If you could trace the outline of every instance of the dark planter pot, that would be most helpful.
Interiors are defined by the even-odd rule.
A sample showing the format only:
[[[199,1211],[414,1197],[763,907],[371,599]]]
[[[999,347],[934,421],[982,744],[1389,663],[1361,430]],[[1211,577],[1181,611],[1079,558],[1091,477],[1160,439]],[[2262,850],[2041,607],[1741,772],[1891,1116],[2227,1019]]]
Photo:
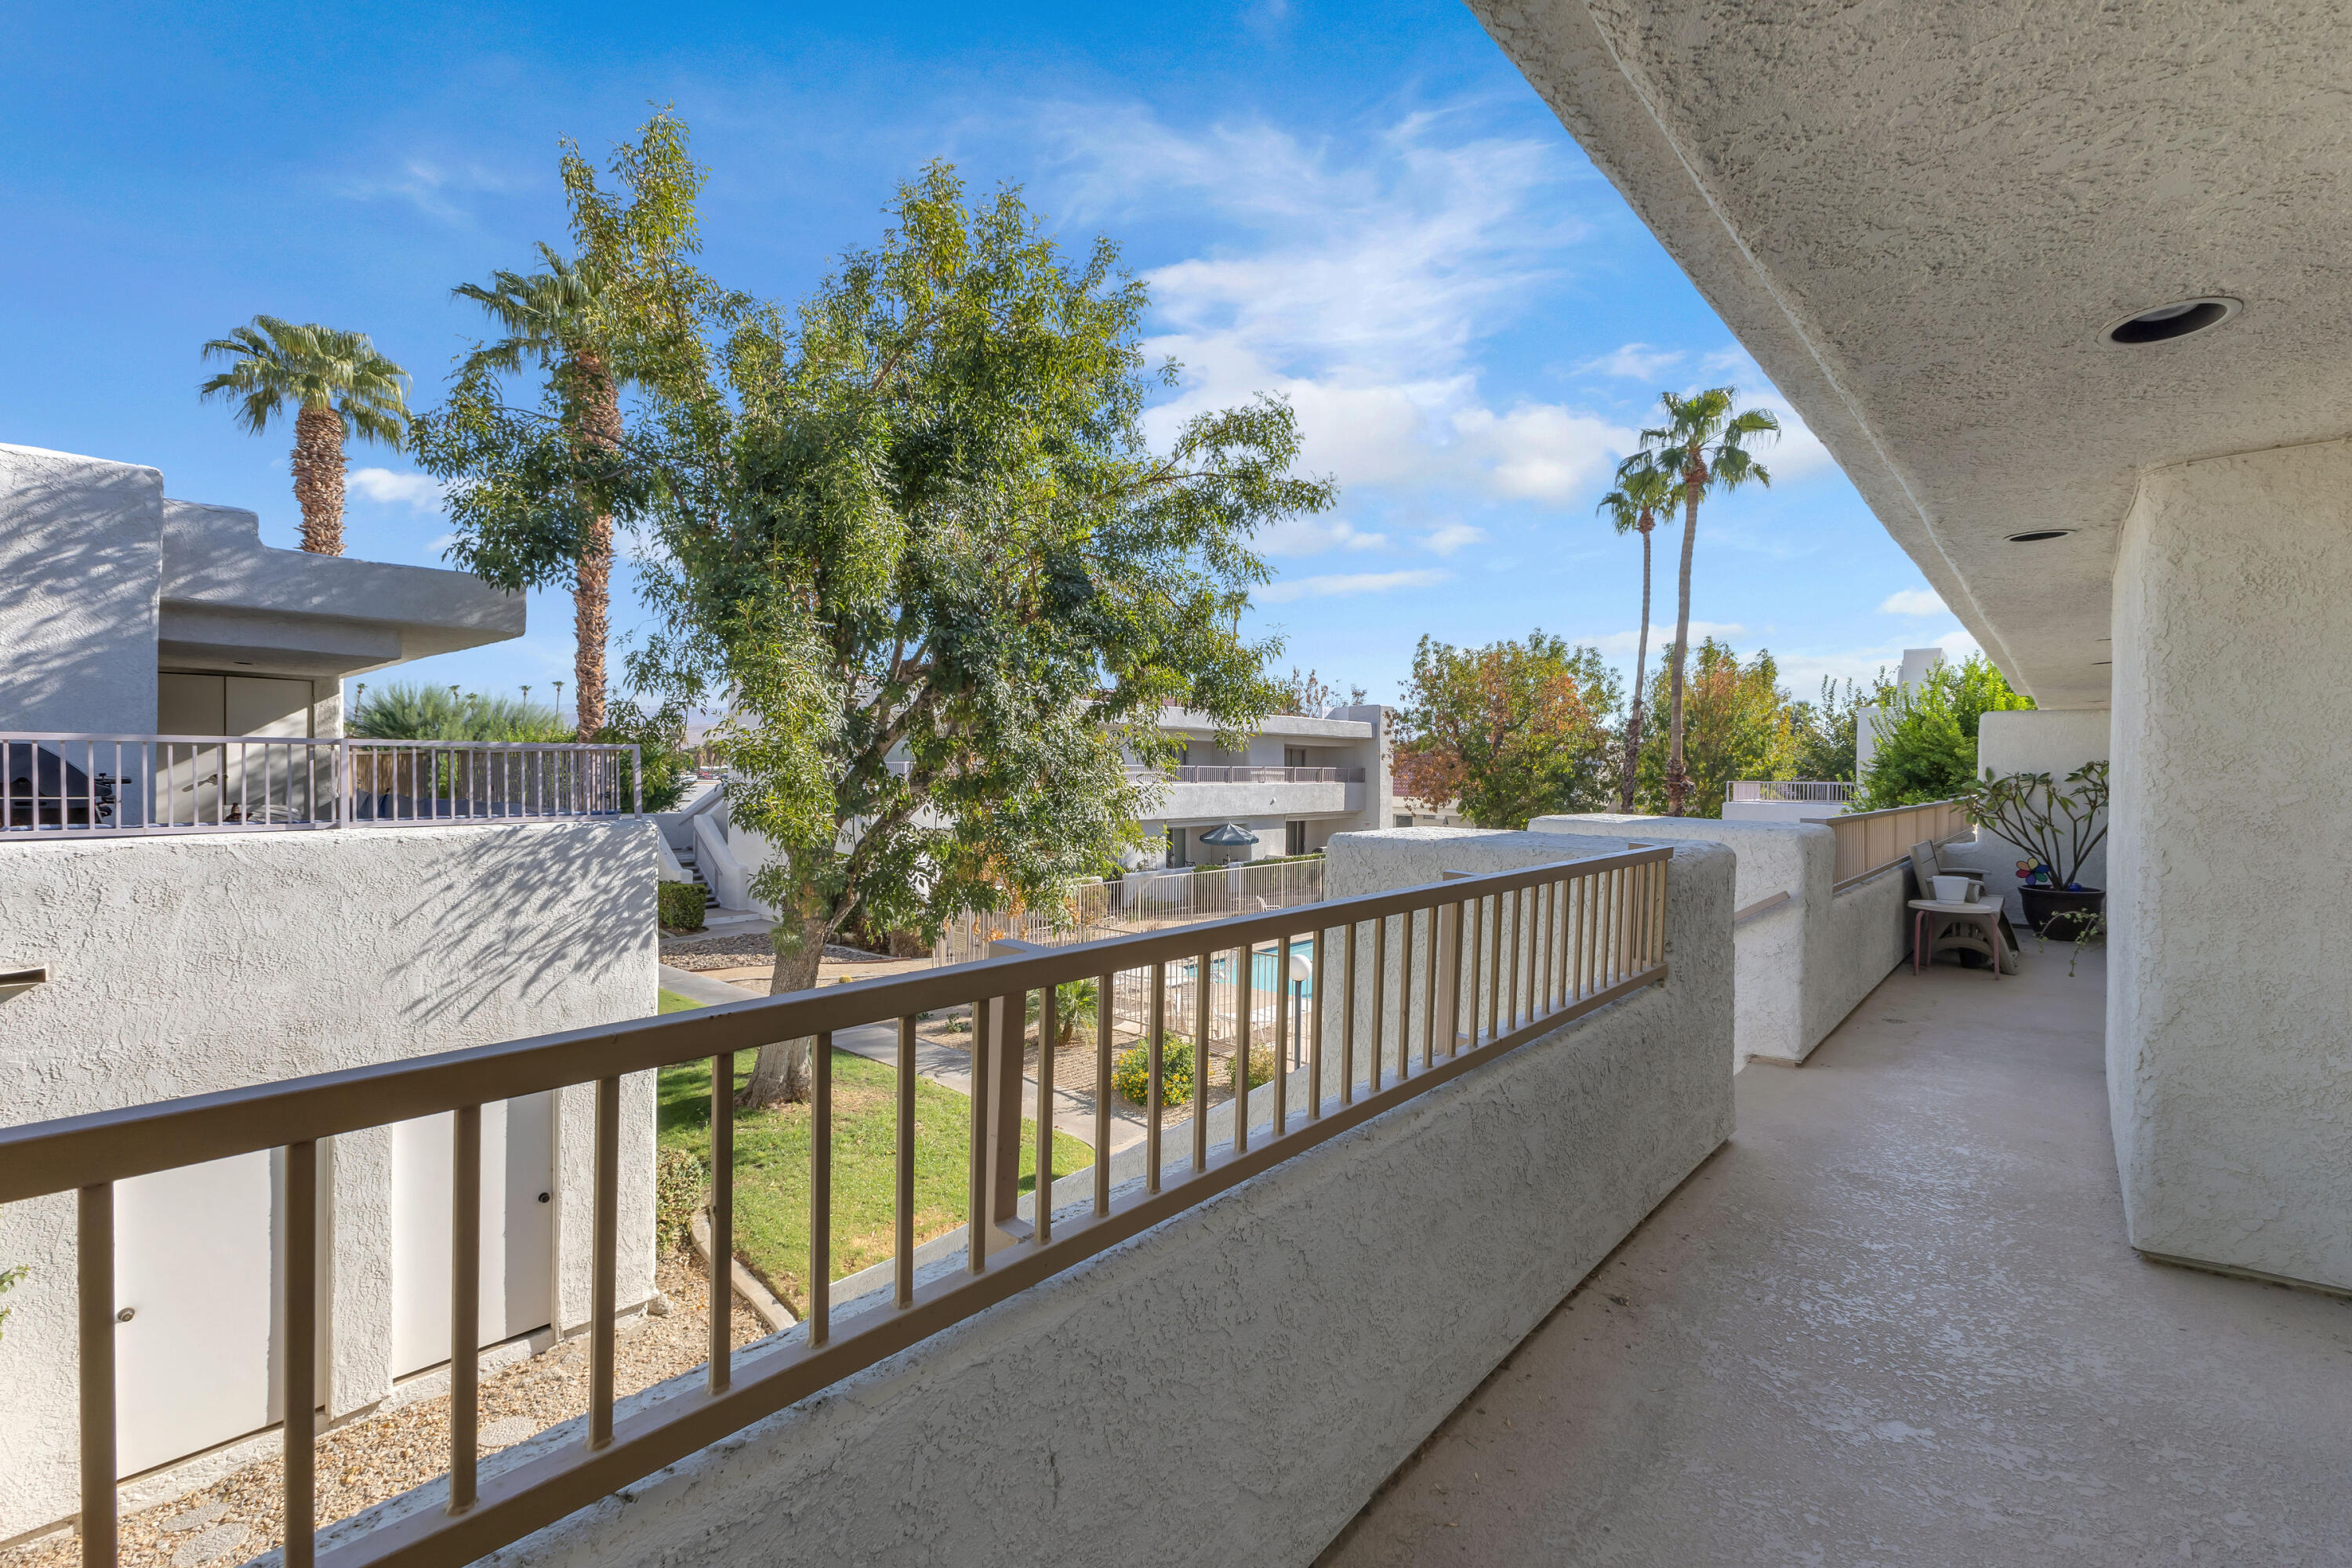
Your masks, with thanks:
[[[2021,884],[2018,889],[2029,926],[2041,935],[2052,940],[2074,941],[2103,908],[2104,889],[2090,889],[2075,891]]]

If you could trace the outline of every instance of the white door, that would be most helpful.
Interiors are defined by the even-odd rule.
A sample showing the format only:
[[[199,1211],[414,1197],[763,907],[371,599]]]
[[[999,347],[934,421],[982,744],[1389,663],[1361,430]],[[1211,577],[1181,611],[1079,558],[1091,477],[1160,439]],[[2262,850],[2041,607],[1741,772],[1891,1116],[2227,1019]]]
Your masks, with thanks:
[[[310,820],[315,770],[307,747],[257,745],[232,748],[222,775],[222,807],[232,820],[259,823]],[[306,740],[310,734],[312,685],[309,680],[232,676],[224,678],[225,735]],[[321,787],[331,795],[334,784],[331,767]]]
[[[117,1405],[121,1472],[129,1475],[261,1428],[274,1419],[271,1365],[279,1264],[272,1235],[279,1157],[265,1151],[135,1178],[116,1186]]]
[[[552,1195],[553,1095],[541,1093],[484,1107],[482,1120],[482,1199],[479,1321],[482,1344],[495,1343],[548,1325],[552,1316],[553,1212]],[[392,1224],[394,1376],[446,1362],[449,1353],[452,1115],[443,1114],[394,1124]]]

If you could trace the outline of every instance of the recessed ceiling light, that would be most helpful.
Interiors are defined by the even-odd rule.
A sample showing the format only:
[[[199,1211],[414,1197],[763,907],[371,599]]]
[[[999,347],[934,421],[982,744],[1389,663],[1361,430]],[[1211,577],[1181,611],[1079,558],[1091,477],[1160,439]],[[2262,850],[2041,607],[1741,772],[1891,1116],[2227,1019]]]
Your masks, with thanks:
[[[2212,296],[2190,299],[2141,311],[2111,324],[2100,335],[2100,341],[2108,346],[2142,346],[2171,341],[2211,329],[2232,318],[2242,307],[2242,301],[2231,297]]]
[[[2068,536],[2074,531],[2070,529],[2053,529],[2023,531],[2006,536],[2007,542],[2022,543],[2044,542]]]

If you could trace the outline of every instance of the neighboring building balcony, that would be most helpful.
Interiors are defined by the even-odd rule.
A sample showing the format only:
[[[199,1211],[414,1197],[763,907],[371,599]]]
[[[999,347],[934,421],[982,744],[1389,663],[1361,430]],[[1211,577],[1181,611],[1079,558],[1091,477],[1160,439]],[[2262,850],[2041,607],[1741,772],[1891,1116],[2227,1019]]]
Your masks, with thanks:
[[[1291,819],[1344,816],[1364,810],[1367,771],[1361,767],[1295,767],[1237,765],[1186,765],[1160,768],[1131,767],[1129,774],[1152,790],[1155,804],[1149,809],[1149,820],[1234,820],[1278,816]]]
[[[386,741],[372,739],[0,732],[0,832],[74,837],[298,829],[345,826],[556,820],[641,815],[636,747],[621,745]]]
[[[1727,784],[1723,816],[1726,820],[1794,822],[1819,819],[1846,811],[1861,793],[1861,786],[1853,781],[1765,780],[1761,781],[1732,781]]]

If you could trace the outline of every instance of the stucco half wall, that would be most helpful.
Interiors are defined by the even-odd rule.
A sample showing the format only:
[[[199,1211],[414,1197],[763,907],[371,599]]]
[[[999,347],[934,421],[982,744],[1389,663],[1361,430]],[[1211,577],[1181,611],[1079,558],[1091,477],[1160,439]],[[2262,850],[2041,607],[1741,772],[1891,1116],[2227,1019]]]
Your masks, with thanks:
[[[2114,592],[2113,848],[2109,858],[2107,1079],[2130,1243],[2149,1253],[2352,1290],[2352,980],[2340,911],[2352,851],[2352,736],[2343,713],[2352,659],[2352,443],[2332,442],[2189,463],[2147,473],[2124,530]]]
[[[1666,947],[1672,976],[1280,1166],[499,1554],[498,1561],[531,1564],[851,1563],[869,1564],[1309,1563],[1394,1468],[1731,1131],[1729,854],[1694,844],[1670,862]],[[1419,854],[1360,841],[1350,843],[1357,889],[1423,881]],[[1513,834],[1525,865],[1558,848]]]
[[[1632,842],[1709,841],[1725,845],[1738,857],[1735,911],[1750,911],[1734,930],[1738,1003],[1733,1045],[1738,1067],[1754,1058],[1786,1066],[1800,1064],[1909,952],[1910,873],[1900,865],[1841,891],[1833,891],[1835,842],[1828,827],[1792,824],[1593,814],[1538,817],[1528,824],[1531,833],[1623,836],[1606,839],[1612,848]],[[1788,901],[1764,907],[1780,893]]]
[[[0,842],[0,943],[6,956],[48,964],[51,980],[0,1002],[0,1113],[13,1125],[648,1016],[656,1006],[656,828],[650,821],[156,837],[70,843]],[[64,1194],[0,1207],[0,1263],[31,1268],[13,1292],[0,1362],[0,1541],[63,1518],[75,1510],[77,1373],[73,1199]],[[326,1167],[334,1235],[320,1255],[328,1279],[320,1388],[331,1415],[362,1407],[392,1392],[391,1131],[377,1128],[334,1139]],[[593,1088],[562,1093],[555,1122],[555,1300],[539,1320],[571,1327],[589,1315]],[[624,1086],[622,1301],[639,1304],[651,1293],[653,1082],[643,1074]]]

